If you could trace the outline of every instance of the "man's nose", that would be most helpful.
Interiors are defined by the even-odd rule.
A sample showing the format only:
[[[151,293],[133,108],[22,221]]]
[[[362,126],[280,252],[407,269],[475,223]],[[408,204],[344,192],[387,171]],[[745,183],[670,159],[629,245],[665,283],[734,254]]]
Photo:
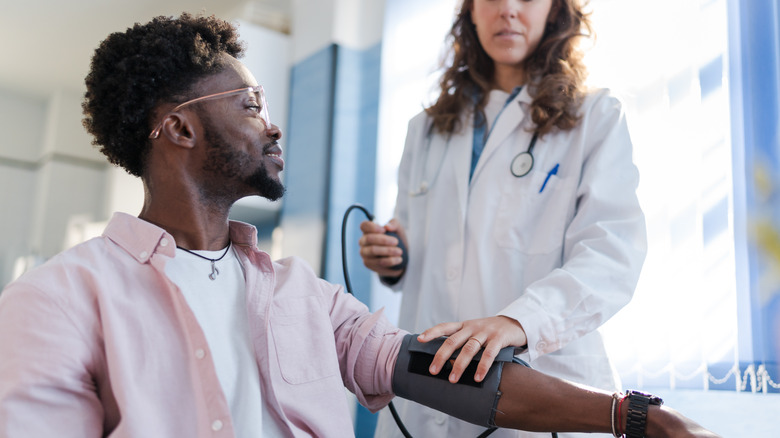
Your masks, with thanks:
[[[282,133],[278,126],[274,125],[275,124],[270,124],[270,125],[266,130],[266,135],[271,139],[275,141],[277,141],[282,138]]]

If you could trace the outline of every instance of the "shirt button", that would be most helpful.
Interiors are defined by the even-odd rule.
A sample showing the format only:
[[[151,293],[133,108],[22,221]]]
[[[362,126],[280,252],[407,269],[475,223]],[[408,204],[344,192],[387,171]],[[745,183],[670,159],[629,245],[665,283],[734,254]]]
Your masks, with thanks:
[[[162,238],[160,242],[160,244],[162,247],[166,247],[168,244],[169,243],[167,239],[166,238]]]
[[[142,251],[139,255],[139,258],[144,259],[146,259],[148,257],[148,253],[146,251]]]
[[[223,423],[219,420],[215,420],[212,424],[212,430],[214,431],[218,431],[222,429],[223,425]]]
[[[540,352],[544,352],[545,351],[547,347],[547,343],[543,341],[540,341],[536,346],[536,350]]]
[[[205,351],[202,349],[197,349],[195,352],[195,354],[196,358],[201,359],[203,359],[205,356]]]
[[[435,422],[439,425],[443,425],[446,419],[446,415],[441,413],[436,413]]]

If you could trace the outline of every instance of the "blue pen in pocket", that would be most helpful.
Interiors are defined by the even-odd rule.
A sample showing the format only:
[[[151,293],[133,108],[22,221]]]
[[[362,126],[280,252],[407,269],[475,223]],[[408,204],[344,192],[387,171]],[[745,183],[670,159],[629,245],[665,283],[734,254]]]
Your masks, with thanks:
[[[559,164],[557,162],[554,167],[549,171],[539,191],[539,193],[543,193],[542,192],[546,186],[551,176],[557,174],[559,168]]]

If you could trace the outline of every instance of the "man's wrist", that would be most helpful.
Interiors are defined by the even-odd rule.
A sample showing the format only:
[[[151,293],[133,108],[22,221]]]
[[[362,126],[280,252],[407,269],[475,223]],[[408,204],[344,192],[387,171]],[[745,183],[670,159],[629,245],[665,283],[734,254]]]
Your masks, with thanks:
[[[650,405],[648,409],[646,430],[645,431],[645,436],[650,437],[658,437],[667,436],[666,432],[670,426],[675,424],[668,411],[665,411],[665,407]]]
[[[660,398],[653,395],[636,391],[628,391],[626,395],[628,403],[626,413],[625,427],[623,430],[627,438],[642,438],[646,435],[648,420],[648,411],[651,406],[660,406],[664,403]]]

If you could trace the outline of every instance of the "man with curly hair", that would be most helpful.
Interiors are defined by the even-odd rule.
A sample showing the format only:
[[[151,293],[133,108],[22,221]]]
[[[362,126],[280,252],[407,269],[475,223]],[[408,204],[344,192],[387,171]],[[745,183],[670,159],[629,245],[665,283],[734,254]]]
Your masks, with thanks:
[[[217,437],[298,436],[341,437],[353,435],[349,406],[342,389],[350,389],[364,406],[377,411],[393,399],[396,358],[407,335],[338,287],[319,279],[302,260],[290,258],[274,262],[256,247],[256,229],[227,219],[231,205],[243,196],[258,195],[273,200],[282,196],[280,130],[270,121],[263,88],[239,60],[243,50],[233,26],[217,18],[186,15],[175,18],[161,17],[107,37],[94,54],[83,106],[84,124],[108,159],[144,181],[145,201],[138,217],[116,213],[101,236],[65,251],[8,286],[0,298],[0,437]],[[617,397],[605,392],[586,390],[517,365],[507,364],[496,400],[495,422],[500,426],[546,430],[603,430],[625,426],[626,412],[616,417]],[[647,412],[647,436],[711,436],[688,420],[666,407],[651,406]]]

